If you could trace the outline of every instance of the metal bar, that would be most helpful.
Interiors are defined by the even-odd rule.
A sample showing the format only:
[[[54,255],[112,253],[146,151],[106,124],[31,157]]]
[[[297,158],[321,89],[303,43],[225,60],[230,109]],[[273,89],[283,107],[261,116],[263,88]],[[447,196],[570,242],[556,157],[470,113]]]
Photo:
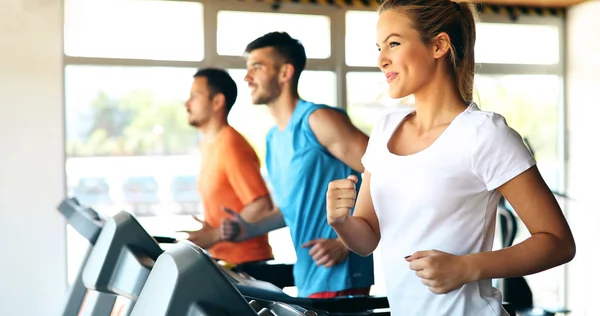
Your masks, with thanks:
[[[84,65],[113,66],[136,67],[165,67],[198,68],[202,67],[207,63],[204,61],[176,61],[156,60],[134,59],[108,58],[82,57],[64,56],[64,65]]]
[[[79,65],[102,66],[142,67],[162,67],[185,68],[200,68],[209,66],[233,69],[246,69],[246,64],[243,56],[213,56],[208,49],[206,59],[199,61],[175,61],[155,60],[133,59],[99,58],[80,57],[64,56],[64,65]],[[318,70],[335,71],[335,67],[332,59],[309,59],[307,62],[306,70]]]
[[[483,75],[503,75],[520,74],[543,75],[561,75],[561,66],[557,64],[555,65],[543,65],[521,64],[500,64],[482,63],[477,65],[476,73]]]
[[[218,20],[217,16],[219,9],[213,1],[203,1],[203,11],[204,39],[204,52],[205,56],[204,60],[206,65],[211,66],[216,66],[216,60],[218,56],[217,51],[217,28]]]
[[[331,17],[331,56],[333,57],[335,65],[337,93],[336,102],[336,106],[341,108],[347,110],[347,92],[346,73],[347,75],[345,57],[346,53],[345,46],[345,24],[346,10],[339,10],[336,14]]]

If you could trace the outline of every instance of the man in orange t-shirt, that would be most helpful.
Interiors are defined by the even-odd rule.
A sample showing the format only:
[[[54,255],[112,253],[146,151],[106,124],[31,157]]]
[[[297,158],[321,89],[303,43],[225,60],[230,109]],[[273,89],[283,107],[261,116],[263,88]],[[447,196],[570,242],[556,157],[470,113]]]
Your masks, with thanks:
[[[222,69],[206,68],[197,71],[191,88],[190,97],[185,104],[188,114],[189,124],[199,129],[203,136],[200,148],[202,158],[201,169],[198,181],[198,188],[204,204],[205,216],[201,230],[189,232],[188,239],[209,252],[212,257],[235,264],[263,261],[273,259],[273,254],[266,234],[238,243],[223,241],[220,229],[221,221],[229,217],[224,207],[239,213],[246,221],[255,222],[267,215],[274,209],[268,190],[260,172],[260,163],[256,154],[244,137],[228,124],[227,116],[237,98],[237,86],[228,73]]]

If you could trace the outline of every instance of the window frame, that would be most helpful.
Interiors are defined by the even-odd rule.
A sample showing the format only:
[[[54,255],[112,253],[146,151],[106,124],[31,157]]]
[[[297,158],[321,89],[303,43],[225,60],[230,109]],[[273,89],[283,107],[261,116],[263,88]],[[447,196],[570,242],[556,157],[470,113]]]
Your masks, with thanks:
[[[234,56],[222,56],[217,53],[217,13],[222,10],[231,11],[288,13],[293,14],[322,15],[330,17],[330,34],[330,57],[326,59],[308,59],[306,70],[331,71],[336,74],[336,96],[337,104],[332,104],[343,109],[347,109],[347,86],[346,77],[349,72],[379,72],[378,67],[348,66],[346,62],[345,41],[346,11],[373,11],[373,8],[357,7],[341,7],[326,5],[301,4],[286,2],[275,5],[270,3],[249,1],[194,0],[176,0],[188,2],[200,2],[203,6],[204,42],[204,58],[200,61],[180,61],[83,57],[75,57],[66,55],[63,48],[63,79],[68,65],[148,67],[171,67],[198,68],[217,65],[222,68],[233,69],[246,69],[244,59]],[[566,41],[565,18],[561,16],[532,16],[523,15],[514,20],[505,14],[479,14],[480,22],[549,25],[559,27],[559,63],[552,65],[515,64],[499,64],[481,63],[477,64],[477,75],[520,75],[543,74],[556,75],[561,78],[561,96],[559,102],[558,125],[558,146],[560,166],[559,191],[564,192],[567,178],[567,163],[568,159],[566,129],[565,63]],[[563,304],[567,301],[566,284],[566,271],[563,265],[564,282],[560,294]],[[66,88],[63,84],[63,111],[66,110]]]

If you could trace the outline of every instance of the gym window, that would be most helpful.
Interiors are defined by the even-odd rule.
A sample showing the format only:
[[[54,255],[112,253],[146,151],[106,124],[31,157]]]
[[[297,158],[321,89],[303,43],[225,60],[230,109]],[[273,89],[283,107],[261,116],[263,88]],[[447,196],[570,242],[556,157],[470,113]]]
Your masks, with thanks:
[[[65,0],[64,51],[67,56],[109,58],[135,59],[201,61],[204,57],[204,39],[203,7],[202,3],[192,2],[162,1],[139,1],[103,2],[79,0]]]

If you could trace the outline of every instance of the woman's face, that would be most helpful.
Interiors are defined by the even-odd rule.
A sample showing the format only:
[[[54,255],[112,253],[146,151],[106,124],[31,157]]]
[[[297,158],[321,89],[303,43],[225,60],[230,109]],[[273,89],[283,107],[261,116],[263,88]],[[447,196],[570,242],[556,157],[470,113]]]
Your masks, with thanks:
[[[380,14],[377,26],[377,45],[380,51],[378,61],[378,66],[385,75],[389,86],[389,94],[391,98],[402,98],[407,96],[413,94],[424,86],[435,70],[435,59],[430,48],[423,44],[417,30],[413,28],[410,21],[407,16],[400,11],[394,10],[386,10]]]

